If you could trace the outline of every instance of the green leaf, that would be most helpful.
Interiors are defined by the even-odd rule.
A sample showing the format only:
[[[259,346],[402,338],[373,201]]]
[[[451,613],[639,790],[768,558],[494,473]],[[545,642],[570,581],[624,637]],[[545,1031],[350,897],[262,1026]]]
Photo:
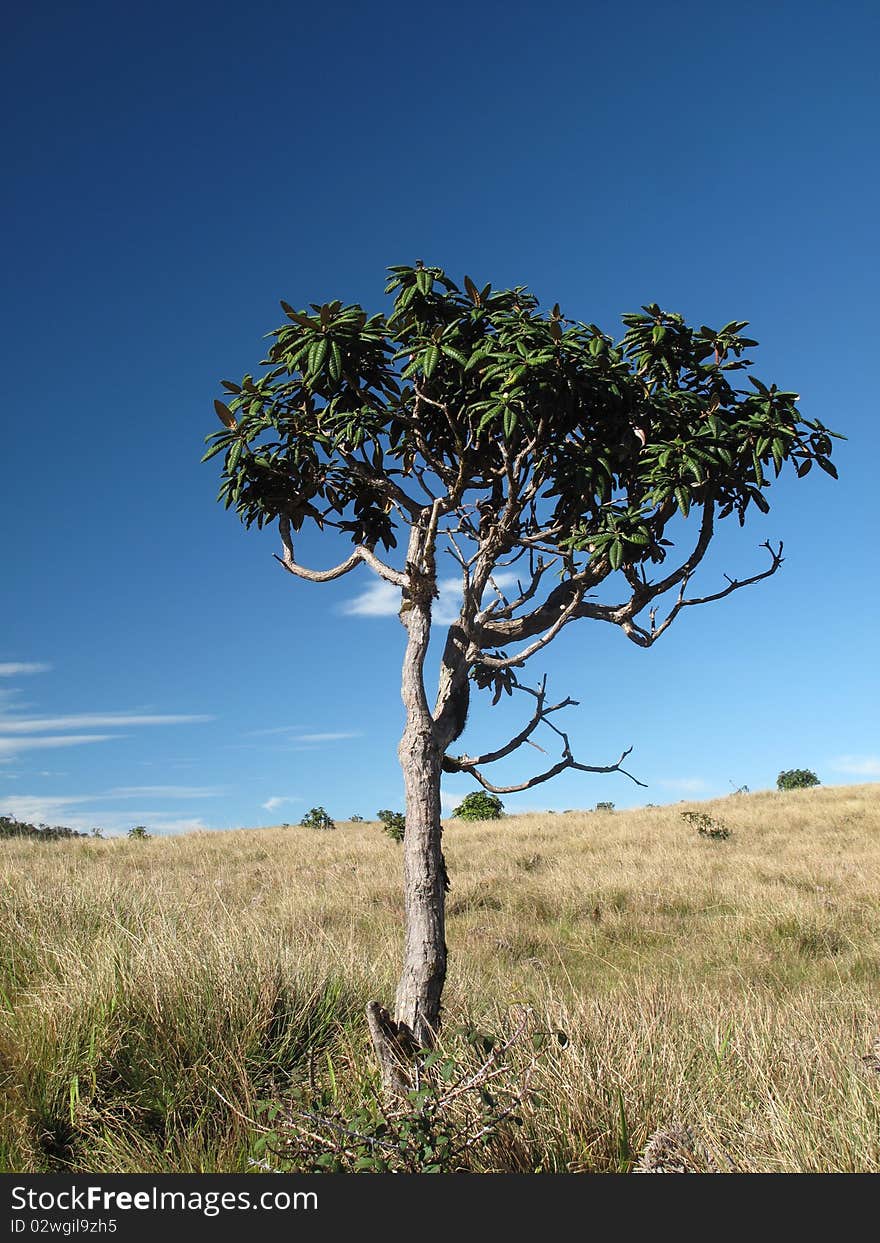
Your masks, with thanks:
[[[687,517],[690,509],[690,497],[686,489],[682,487],[676,487],[675,494],[679,509],[683,516]]]
[[[467,366],[469,360],[460,352],[452,347],[444,344],[441,348],[444,354],[463,367]]]
[[[424,352],[422,359],[422,369],[426,378],[431,378],[437,366],[440,356],[440,349],[435,345],[430,345]]]
[[[618,570],[623,562],[623,545],[620,539],[615,539],[611,545],[608,553],[610,565],[613,570]]]
[[[329,341],[326,336],[322,336],[313,344],[309,352],[308,369],[312,378],[315,378],[321,367],[326,357],[329,347]]]

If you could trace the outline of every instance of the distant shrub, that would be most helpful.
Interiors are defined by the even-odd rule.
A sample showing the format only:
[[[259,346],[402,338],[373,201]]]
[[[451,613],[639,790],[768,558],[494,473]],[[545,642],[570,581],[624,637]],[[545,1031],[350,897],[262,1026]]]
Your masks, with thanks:
[[[453,812],[454,817],[467,821],[476,821],[495,820],[503,817],[504,813],[503,804],[499,797],[486,791],[474,791],[467,795]]]
[[[364,819],[360,814],[354,813],[350,818],[350,823],[362,823]]]
[[[810,788],[820,784],[819,778],[812,770],[801,769],[781,771],[777,778],[777,789],[781,791]]]
[[[382,826],[384,832],[397,843],[403,842],[405,830],[405,813],[384,809],[378,811],[376,815]]]
[[[303,817],[300,823],[301,826],[320,830],[335,830],[336,826],[334,822],[323,806],[317,806],[309,810]]]
[[[733,831],[722,822],[706,813],[694,811],[683,811],[679,814],[687,823],[697,828],[698,833],[702,836],[717,840],[725,840],[731,837]]]
[[[138,840],[149,840],[152,836],[145,826],[139,825],[130,829],[127,835],[129,839]]]
[[[43,824],[36,826],[28,822],[19,821],[10,816],[0,814],[0,838],[26,837],[44,841],[50,841],[73,838],[85,837],[85,834],[64,826],[50,826]]]
[[[598,812],[613,812],[615,809],[615,803],[608,801],[597,802],[595,809]]]

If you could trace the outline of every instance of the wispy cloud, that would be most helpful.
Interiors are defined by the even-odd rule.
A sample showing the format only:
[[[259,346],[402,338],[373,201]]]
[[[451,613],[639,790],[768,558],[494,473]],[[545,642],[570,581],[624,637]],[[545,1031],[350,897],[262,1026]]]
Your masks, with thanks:
[[[0,715],[0,734],[23,734],[40,733],[46,730],[88,729],[107,727],[123,728],[130,727],[199,723],[214,720],[211,716],[203,714],[151,714],[108,713],[104,714],[75,714],[53,717],[29,717]]]
[[[880,777],[880,756],[840,756],[833,764],[834,771],[858,776],[875,777]]]
[[[0,737],[0,762],[25,750],[37,750],[67,747],[91,743],[107,741],[122,736],[109,734],[93,734],[89,735],[64,735],[27,738],[14,737],[8,738]]]
[[[208,788],[155,786],[151,787],[125,787],[96,794],[47,796],[43,795],[3,795],[0,811],[31,823],[61,823],[75,830],[87,832],[97,825],[110,834],[127,832],[134,824],[146,824],[152,832],[165,834],[208,829],[203,817],[182,815],[179,810],[147,806],[122,808],[111,805],[117,800],[122,802],[139,797],[163,799],[211,798],[223,793],[221,789]]]
[[[0,677],[10,677],[43,673],[51,670],[52,666],[44,662],[0,662]]]
[[[300,802],[303,800],[297,796],[272,796],[260,806],[264,809],[271,812],[276,810],[284,804],[291,802]]]

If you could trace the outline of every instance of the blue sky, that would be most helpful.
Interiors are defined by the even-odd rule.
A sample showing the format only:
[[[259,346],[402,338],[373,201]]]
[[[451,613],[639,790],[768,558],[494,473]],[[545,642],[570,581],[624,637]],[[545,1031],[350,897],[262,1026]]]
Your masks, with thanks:
[[[620,315],[652,299],[701,323],[751,320],[758,375],[801,393],[801,409],[849,437],[835,452],[842,479],[786,480],[772,490],[770,516],[723,528],[699,581],[708,588],[761,567],[760,541],[784,538],[787,560],[777,577],[722,603],[684,614],[652,651],[640,651],[613,629],[584,623],[567,631],[542,660],[554,692],[581,700],[566,721],[579,758],[604,764],[632,743],[631,767],[649,786],[572,773],[507,802],[511,809],[634,805],[770,787],[781,767],[813,767],[828,785],[879,779],[875,387],[878,173],[877,4],[747,3],[725,10],[694,4],[469,5],[104,4],[85,6],[32,4],[9,16],[1,90],[5,97],[4,413],[0,649],[0,813],[117,832],[141,822],[160,832],[294,821],[318,802],[339,818],[403,804],[395,751],[403,717],[398,692],[403,631],[367,570],[323,588],[293,581],[272,559],[273,536],[246,532],[216,504],[217,464],[199,465],[220,381],[256,365],[283,298],[296,305],[338,297],[381,310],[384,267],[420,258],[497,285],[528,284],[544,302],[616,332]],[[478,703],[463,742],[470,749],[502,740],[519,717]],[[337,550],[314,537],[297,549],[305,562],[330,565]],[[448,801],[471,788],[461,778],[448,782]],[[506,777],[528,775],[528,755]]]

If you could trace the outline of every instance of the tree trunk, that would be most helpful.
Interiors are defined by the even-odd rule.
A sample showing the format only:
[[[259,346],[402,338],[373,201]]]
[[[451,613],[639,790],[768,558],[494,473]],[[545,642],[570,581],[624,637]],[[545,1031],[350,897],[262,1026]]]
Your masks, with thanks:
[[[405,1024],[420,1047],[431,1046],[440,1023],[440,1001],[446,974],[447,949],[445,941],[445,901],[447,880],[441,845],[440,802],[440,755],[429,715],[426,721],[408,719],[399,750],[406,791],[406,827],[404,839],[404,887],[406,928],[403,968],[396,993],[395,1016],[398,1024]]]
[[[401,691],[407,720],[398,750],[406,793],[406,824],[403,848],[404,866],[405,934],[403,969],[397,988],[394,1019],[377,1003],[371,1001],[366,1012],[386,1091],[398,1094],[410,1085],[408,1066],[415,1049],[433,1045],[440,1021],[440,1002],[446,974],[445,905],[447,878],[441,845],[440,792],[442,750],[424,689],[423,668],[430,637],[432,600],[435,590],[433,576],[416,579],[413,556],[407,565],[414,583],[405,595],[400,617],[408,632]]]

